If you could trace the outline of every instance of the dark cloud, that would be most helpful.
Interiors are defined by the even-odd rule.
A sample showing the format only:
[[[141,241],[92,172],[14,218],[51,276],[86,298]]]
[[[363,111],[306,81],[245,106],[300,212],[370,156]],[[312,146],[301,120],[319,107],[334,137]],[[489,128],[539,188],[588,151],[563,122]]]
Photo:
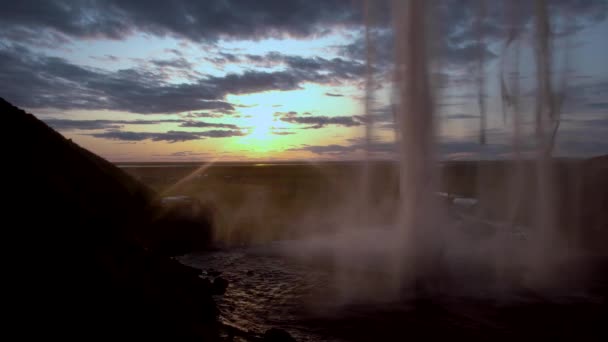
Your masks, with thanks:
[[[608,95],[608,80],[585,80],[582,82],[573,82],[569,84],[565,91],[565,102],[562,112],[566,113],[584,113],[588,112],[599,113],[605,113],[608,108],[608,104],[605,100]],[[531,92],[530,96],[536,96],[536,92]]]
[[[153,125],[165,123],[178,123],[183,121],[181,120],[168,119],[164,120],[75,120],[51,118],[47,118],[42,120],[53,128],[60,131],[81,130],[117,129],[125,125]]]
[[[365,74],[365,64],[360,61],[356,61],[339,58],[328,59],[320,57],[304,57],[292,55],[285,55],[278,52],[271,52],[263,56],[255,55],[246,55],[249,61],[257,65],[266,67],[283,64],[303,81],[322,83],[331,83],[336,84],[350,80],[358,80]]]
[[[220,113],[200,112],[197,112],[193,113],[189,113],[184,115],[184,117],[189,118],[220,118],[226,115],[227,114],[221,113]]]
[[[535,11],[534,2],[514,1],[495,1],[487,2],[485,15],[477,30],[479,7],[479,1],[444,0],[436,2],[433,8],[434,28],[435,37],[430,40],[433,54],[449,66],[458,66],[467,65],[476,61],[480,51],[487,62],[495,58],[499,52],[491,50],[490,45],[506,40],[506,32],[512,23],[505,20],[509,17],[510,11],[516,11],[518,24],[522,26],[524,31],[529,31],[530,22]],[[559,25],[553,25],[553,29],[556,36],[576,33],[593,24],[605,20],[608,13],[608,2],[601,0],[576,1],[568,0],[548,1],[550,14],[555,18],[562,15],[567,19],[559,21]],[[373,52],[372,63],[381,71],[390,69],[393,62],[394,40],[394,32],[390,26],[390,20],[385,20],[370,31]],[[351,43],[337,47],[341,55],[359,61],[365,61],[367,57],[367,48],[364,34],[360,33]],[[478,41],[479,33],[482,33],[482,42]]]
[[[227,94],[242,94],[272,90],[298,90],[306,82],[331,85],[360,80],[365,71],[366,48],[362,27],[362,2],[347,0],[244,1],[232,0],[180,0],[152,5],[147,1],[75,1],[51,0],[45,1],[21,0],[0,6],[0,94],[16,104],[27,108],[100,109],[126,111],[145,114],[208,110],[208,116],[234,112],[234,106],[224,101]],[[157,69],[190,70],[193,66],[178,49],[165,49],[173,58],[142,61],[145,65],[111,72],[75,65],[61,58],[39,55],[21,46],[6,42],[19,42],[38,47],[54,47],[71,39],[123,39],[130,35],[143,32],[158,36],[173,36],[196,42],[213,42],[220,38],[241,39],[256,39],[285,36],[313,38],[343,27],[353,29],[355,40],[349,45],[338,47],[343,58],[303,57],[274,52],[263,55],[240,55],[223,51],[217,53],[217,58],[232,63],[247,61],[258,65],[282,64],[286,70],[267,72],[250,70],[243,73],[220,76],[206,76],[194,73],[176,74],[188,77],[189,83],[175,84],[167,81],[168,74]],[[481,50],[489,61],[500,52],[489,49],[494,42],[504,39],[509,1],[492,2],[485,20],[480,24],[486,40],[481,45],[476,41],[475,18],[477,9],[475,1],[448,0],[439,2],[435,30],[439,33],[433,48],[449,64],[466,64],[475,59]],[[608,3],[600,0],[577,1],[554,0],[549,2],[553,14],[568,13],[570,33],[606,18]],[[390,26],[389,10],[385,2],[374,2],[373,11],[374,64],[381,70],[388,70],[392,60],[394,34]],[[360,118],[338,119],[334,117],[318,117],[311,127],[318,128],[328,124],[354,126],[360,124]],[[606,109],[603,98],[591,98],[587,93],[576,105],[598,110]],[[529,23],[534,10],[522,4],[520,23]],[[556,24],[556,33],[565,34],[564,28]],[[301,117],[285,119],[303,124]],[[107,55],[109,61],[116,56]]]
[[[108,62],[117,62],[121,59],[119,57],[112,55],[107,54],[101,57],[95,56],[89,56],[89,58],[96,60]]]
[[[47,124],[53,128],[59,131],[84,130],[90,130],[113,129],[118,129],[123,126],[107,120],[75,120],[53,119],[43,119]]]
[[[246,134],[240,131],[232,130],[208,130],[210,131],[206,131],[198,133],[198,135],[202,137],[221,138],[227,137],[242,136],[246,135]]]
[[[246,39],[258,39],[264,37],[308,37],[326,34],[331,27],[354,25],[361,22],[361,1],[341,0],[299,0],[289,1],[275,0],[257,1],[223,0],[200,1],[196,0],[178,0],[169,2],[127,1],[120,0],[67,2],[62,0],[37,1],[33,0],[20,0],[0,7],[0,25],[3,35],[11,34],[22,39],[34,39],[41,36],[39,32],[51,32],[59,38],[67,37],[82,38],[100,38],[121,39],[137,31],[163,36],[168,35],[185,38],[195,41],[214,41],[222,37]]]
[[[166,123],[179,123],[179,127],[200,128],[222,128],[235,130],[239,129],[238,125],[221,123],[213,123],[201,121],[171,119],[159,120],[75,120],[51,118],[43,119],[48,125],[59,131],[84,130],[116,130],[126,125],[156,125]]]
[[[431,39],[434,55],[450,66],[457,66],[470,64],[476,61],[480,51],[483,55],[486,61],[491,60],[498,56],[489,48],[490,42],[485,42],[481,43],[471,40],[476,36],[471,35],[458,39],[450,38],[445,36],[441,39]],[[394,32],[389,29],[383,29],[378,31],[373,37],[372,45],[374,50],[374,54],[371,61],[375,68],[376,72],[385,73],[390,71],[394,61]],[[339,47],[339,53],[346,57],[362,62],[367,60],[367,50],[365,38],[362,35],[349,44]]]
[[[456,114],[452,114],[444,116],[447,119],[455,119],[453,120],[462,119],[478,119],[480,118],[479,115],[478,115],[458,113]]]
[[[385,123],[392,124],[394,121],[394,109],[392,104],[388,104],[390,105],[386,105],[376,108],[372,108],[371,113],[371,117],[364,115],[358,115],[354,116],[355,119],[363,123],[367,123],[371,118],[372,123]]]
[[[591,119],[580,119],[580,118],[565,120],[557,134],[557,138],[554,153],[558,157],[588,157],[608,154],[608,117],[599,117]],[[493,129],[488,131],[488,137],[492,140],[484,145],[480,145],[477,136],[471,136],[459,138],[449,137],[439,138],[435,150],[439,159],[488,159],[507,158],[512,156],[513,149],[510,143],[511,134],[503,130]],[[290,151],[306,151],[320,155],[336,157],[353,157],[355,153],[369,150],[378,156],[390,158],[397,158],[397,145],[391,141],[373,141],[368,146],[363,138],[346,139],[346,144],[320,145],[303,145],[299,147],[290,149]],[[534,136],[526,136],[523,141],[522,152],[532,156],[536,154]]]
[[[309,58],[297,56],[279,56],[286,65],[294,70],[304,73],[317,73],[315,79],[322,79],[327,74],[317,74],[320,72],[328,72],[326,77],[333,78],[337,81],[343,79],[355,79],[364,75],[365,70],[365,66],[363,63],[347,60],[340,58],[327,59],[320,57],[309,57]]]
[[[232,124],[216,123],[212,123],[201,121],[187,121],[180,124],[180,127],[205,128],[209,128],[213,127],[217,128],[238,129],[240,128],[236,125]]]
[[[464,106],[468,103],[464,102],[445,102],[441,103],[437,103],[436,105],[439,107],[453,107]]]
[[[330,145],[317,145],[313,146],[309,145],[305,145],[302,147],[289,149],[289,151],[306,151],[321,155],[327,155],[325,154],[334,155],[338,155],[347,153],[351,153],[357,150],[352,146],[348,146],[333,144]]]
[[[236,0],[179,0],[168,2],[155,2],[152,6],[149,1],[139,0],[76,1],[54,0],[41,1],[33,0],[19,0],[0,6],[0,35],[11,41],[34,42],[40,47],[43,43],[51,47],[55,43],[72,39],[93,39],[98,38],[121,39],[138,32],[161,36],[173,36],[199,42],[213,42],[221,38],[240,39],[259,39],[267,37],[317,37],[342,27],[360,29],[363,23],[363,0],[272,0],[258,1]],[[478,1],[444,0],[437,2],[436,29],[446,40],[448,48],[441,53],[463,61],[477,48],[472,44],[476,35],[474,29]],[[580,31],[590,23],[604,20],[608,11],[606,0],[569,1],[565,0],[548,1],[552,13],[568,13],[568,32]],[[380,64],[390,60],[392,41],[389,1],[374,1],[371,7],[371,23],[375,29],[373,36],[377,46],[375,55]],[[487,17],[480,25],[488,40],[503,38],[506,25],[504,19],[510,9],[512,1],[493,1],[487,7]],[[534,12],[532,2],[521,2],[518,17],[522,23],[527,23]],[[365,45],[360,41],[344,48],[344,53],[363,60]],[[227,61],[233,59],[234,55],[226,54],[220,57]],[[170,50],[179,56],[179,50]],[[489,53],[487,46],[482,46]]]
[[[595,109],[608,109],[608,102],[593,102],[595,103],[590,103],[586,105],[589,107]]]
[[[271,134],[278,135],[292,135],[297,133],[293,131],[289,128],[285,128],[273,127],[271,129]]]
[[[154,155],[156,156],[160,156],[179,157],[185,157],[202,156],[206,156],[210,154],[206,152],[182,151],[179,151],[177,152],[172,153],[165,155]]]
[[[172,143],[193,140],[198,140],[206,137],[213,138],[220,138],[237,136],[241,136],[245,135],[241,131],[219,130],[213,130],[201,132],[169,131],[165,132],[142,132],[124,131],[112,130],[107,132],[90,134],[91,136],[103,139],[125,141],[142,141],[146,140],[159,141],[164,141]]]
[[[323,146],[319,145],[315,146],[310,145],[289,149],[292,151],[307,151],[319,155],[342,156],[347,157],[357,152],[362,152],[368,150],[378,156],[383,156],[389,158],[396,158],[397,147],[395,143],[390,141],[373,141],[369,146],[361,139],[351,139],[349,145],[336,145],[338,144]],[[456,157],[461,158],[464,156],[468,156],[472,158],[496,158],[511,151],[507,145],[499,144],[489,144],[481,146],[473,140],[469,141],[444,141],[439,143],[437,147],[438,155],[449,160]]]
[[[297,116],[297,112],[292,112],[284,113],[278,112],[273,115],[282,121],[295,124],[311,125],[305,128],[316,129],[322,128],[328,125],[346,126],[347,127],[360,126],[362,123],[354,118],[353,116],[331,116],[333,117],[325,116]]]
[[[182,57],[183,55],[184,54],[180,51],[176,49],[165,49],[163,50],[167,53],[171,53],[177,56]]]
[[[0,93],[10,101],[20,106],[28,108],[89,109],[102,109],[126,111],[145,114],[179,112],[183,111],[211,109],[216,110],[234,110],[233,106],[222,99],[228,92],[215,84],[209,84],[205,80],[192,84],[167,84],[159,75],[140,69],[125,69],[114,72],[108,72],[96,69],[83,67],[72,64],[63,59],[38,55],[23,47],[13,46],[4,49],[0,48]]]
[[[193,64],[189,62],[184,58],[183,57],[179,57],[179,58],[170,59],[166,60],[154,59],[150,60],[149,63],[162,68],[167,67],[181,69],[191,69],[193,66]]]
[[[288,111],[290,112],[276,112],[272,115],[275,117],[280,117],[293,116],[297,115],[297,112],[293,111]]]
[[[300,88],[300,83],[305,80],[288,71],[267,72],[255,71],[246,71],[242,74],[230,74],[220,77],[210,77],[203,81],[203,82],[222,94],[242,94],[259,92],[269,90],[292,90]]]
[[[204,57],[204,59],[219,66],[221,66],[224,64],[241,62],[241,58],[237,55],[228,53],[220,52],[217,55],[209,57]]]
[[[125,131],[118,131],[108,131],[107,132],[90,134],[91,136],[108,140],[131,141],[136,141],[151,140],[156,141],[179,142],[191,140],[197,140],[201,138],[196,133],[190,132],[169,131],[165,133],[139,132]]]
[[[231,113],[235,108],[223,100],[227,94],[242,94],[274,90],[288,90],[299,89],[302,82],[332,83],[355,77],[352,73],[357,68],[343,60],[324,60],[335,72],[327,74],[323,66],[318,72],[292,69],[272,72],[254,71],[247,71],[241,74],[228,74],[224,76],[210,76],[193,83],[173,84],[166,82],[163,75],[139,68],[125,69],[111,72],[74,65],[63,59],[35,54],[28,49],[17,45],[6,46],[0,45],[0,92],[10,101],[25,108],[96,109],[117,110],[145,114],[180,112],[194,110],[212,110],[216,112]],[[152,64],[175,65],[180,66],[182,62],[179,60],[153,61]]]

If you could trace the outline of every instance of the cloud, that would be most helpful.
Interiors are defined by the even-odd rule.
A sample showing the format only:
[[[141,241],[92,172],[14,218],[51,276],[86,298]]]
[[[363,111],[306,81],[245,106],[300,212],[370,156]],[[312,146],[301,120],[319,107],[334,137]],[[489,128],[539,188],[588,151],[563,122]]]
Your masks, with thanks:
[[[593,103],[588,103],[587,106],[592,108],[595,109],[608,109],[608,102],[595,102]]]
[[[557,138],[554,153],[558,157],[589,157],[608,154],[608,142],[605,138],[608,134],[608,117],[598,117],[593,119],[587,119],[565,120],[557,134]],[[494,129],[488,131],[489,143],[480,146],[477,136],[459,137],[452,137],[446,136],[438,138],[435,148],[437,157],[444,160],[457,159],[499,159],[512,157],[513,149],[511,143],[510,133],[502,130]],[[306,151],[322,156],[328,156],[334,158],[360,158],[360,153],[368,150],[378,156],[393,159],[398,159],[398,152],[396,143],[392,141],[382,141],[376,140],[367,145],[364,138],[352,138],[346,140],[344,144],[320,145],[304,145],[290,149],[290,151]],[[533,135],[523,137],[522,148],[524,154],[535,155],[535,139]]]
[[[236,129],[240,128],[236,125],[232,124],[216,123],[212,123],[201,121],[187,121],[180,124],[180,127],[186,127],[207,128],[214,127],[219,128]]]
[[[179,152],[174,152],[167,155],[165,156],[178,157],[184,157],[199,156],[203,156],[208,155],[210,154],[206,152],[202,152],[184,151],[177,151]],[[158,155],[161,156],[163,155]]]
[[[190,118],[220,118],[226,115],[225,113],[218,113],[200,112],[193,112],[195,113],[190,113],[183,115],[183,117]]]
[[[326,92],[325,94],[326,96],[335,97],[343,97],[344,95],[332,93]]]
[[[296,148],[289,149],[292,151],[307,151],[319,155],[345,157],[355,157],[357,152],[363,152],[368,150],[378,156],[383,156],[387,158],[396,159],[397,145],[391,141],[374,141],[368,146],[361,138],[349,139],[352,144],[346,145],[333,144],[324,146],[322,145],[306,145]],[[440,141],[437,147],[438,155],[445,159],[461,158],[465,155],[474,158],[497,158],[506,153],[511,151],[507,145],[499,144],[489,144],[482,146],[474,141],[462,140]]]
[[[449,120],[466,119],[478,119],[480,118],[479,115],[466,114],[460,113],[456,113],[458,114],[451,114],[444,116],[444,118]]]
[[[120,58],[116,56],[107,54],[101,57],[95,56],[89,56],[91,59],[100,61],[105,62],[116,62],[120,61]]]
[[[31,0],[22,0],[9,6],[3,6],[0,10],[0,25],[4,35],[12,34],[23,39],[35,40],[37,32],[50,32],[63,39],[72,38],[86,39],[97,38],[122,39],[136,32],[143,32],[160,36],[174,36],[200,42],[212,42],[222,38],[255,39],[266,37],[311,37],[326,34],[329,27],[354,25],[361,22],[361,5],[345,0],[248,1],[228,0],[181,0],[165,3],[156,3],[152,6],[146,1],[125,1],[119,0],[66,2],[58,0],[50,0],[42,2]]]
[[[354,118],[362,123],[366,123],[370,119],[374,124],[378,123],[385,124],[383,123],[390,124],[394,123],[394,104],[390,104],[375,108],[372,108],[371,113],[371,119],[366,115],[355,115]]]
[[[268,72],[248,70],[241,74],[236,74],[232,73],[219,77],[210,77],[200,82],[204,85],[208,85],[219,92],[217,96],[222,96],[226,94],[239,94],[254,93],[269,90],[292,90],[300,88],[300,83],[307,80],[287,71]]]
[[[191,69],[193,66],[193,64],[189,62],[184,58],[182,57],[178,57],[180,58],[169,59],[167,60],[153,59],[148,62],[158,67],[164,68],[165,67],[181,69]]]
[[[213,130],[201,132],[172,131],[162,132],[141,132],[125,131],[111,130],[106,132],[89,134],[91,136],[108,140],[131,141],[142,141],[146,140],[159,141],[164,141],[172,143],[193,140],[198,140],[206,137],[213,138],[221,138],[238,136],[242,136],[245,134],[239,131],[223,130]]]
[[[571,113],[586,113],[590,112],[595,113],[605,113],[608,108],[608,102],[605,100],[608,95],[608,80],[603,79],[589,80],[583,79],[583,82],[573,82],[569,84],[565,91],[565,102],[562,112],[566,114]],[[529,94],[532,96],[537,96],[534,91]]]
[[[92,110],[97,109],[115,110],[146,114],[178,112],[192,110],[234,110],[234,106],[222,100],[228,91],[202,81],[192,84],[167,84],[159,75],[138,69],[124,69],[114,72],[110,72],[74,65],[61,58],[44,56],[33,53],[28,49],[20,46],[12,46],[4,49],[0,48],[0,92],[10,101],[22,107],[31,108],[84,109]]]
[[[206,131],[197,133],[198,135],[202,137],[221,138],[227,137],[242,136],[246,135],[246,134],[240,131],[232,130],[208,130],[210,131]]]
[[[271,131],[270,129],[271,134],[276,135],[292,135],[297,133],[293,131],[289,128],[275,127],[271,127]]]
[[[314,57],[306,57],[291,55],[285,55],[275,51],[262,56],[258,55],[246,55],[246,58],[251,62],[259,66],[267,67],[281,64],[286,66],[292,73],[296,75],[304,81],[320,83],[337,84],[351,80],[358,80],[364,75],[366,68],[364,63],[360,61],[355,61],[337,57],[336,58],[328,59],[316,56]]]
[[[340,28],[360,29],[364,23],[363,0],[278,0],[256,1],[224,0],[178,0],[166,3],[155,3],[153,7],[147,1],[128,1],[120,0],[67,2],[60,0],[21,0],[0,8],[0,35],[12,41],[34,42],[38,45],[45,44],[52,47],[54,42],[63,42],[73,39],[124,39],[132,34],[140,33],[181,38],[196,42],[215,42],[221,39],[233,39],[256,40],[269,37],[280,38],[286,37],[313,38],[321,36]],[[437,3],[437,21],[442,23],[436,27],[448,38],[456,58],[463,58],[471,48],[469,44],[475,36],[473,20],[476,14],[476,2],[463,2],[459,0],[444,0]],[[549,2],[552,11],[569,13],[570,31],[579,31],[591,23],[606,19],[607,7],[605,0],[570,1],[558,0]],[[490,40],[504,36],[505,24],[503,19],[509,8],[504,4],[512,1],[493,1],[487,12],[488,20],[483,21],[482,28]],[[377,41],[392,41],[390,35],[391,13],[390,1],[373,1],[373,24],[378,30]],[[520,15],[522,23],[528,22],[534,10],[529,2],[522,2]],[[377,52],[377,60],[387,60],[391,50],[383,47],[389,44],[379,42]],[[362,51],[345,51],[345,53],[363,56]],[[349,47],[356,49],[365,45],[357,44]],[[230,60],[230,53],[221,58]]]
[[[316,129],[322,128],[328,125],[333,125],[349,127],[358,126],[362,125],[361,121],[356,120],[354,116],[331,116],[333,117],[325,116],[297,116],[297,112],[289,112],[287,113],[277,112],[273,115],[278,118],[282,121],[294,124],[300,124],[311,125],[305,128]]]
[[[495,44],[504,40],[511,23],[505,20],[510,10],[517,10],[517,17],[524,30],[528,28],[535,12],[534,3],[517,1],[518,6],[512,6],[513,1],[493,1],[486,8],[485,19],[481,22],[480,27],[483,34],[483,42],[478,42],[477,20],[478,2],[474,1],[450,0],[434,2],[436,6],[432,6],[434,21],[442,24],[434,26],[435,37],[430,40],[432,50],[435,56],[448,66],[453,67],[468,65],[476,61],[480,51],[487,62],[496,58],[498,53],[491,48]],[[567,13],[567,20],[553,20],[555,24],[553,28],[557,37],[578,32],[589,26],[602,21],[606,19],[608,12],[608,3],[604,0],[572,1],[564,0],[548,1],[549,11],[553,16]],[[373,52],[373,64],[381,71],[388,71],[394,62],[393,54],[395,37],[386,14],[382,13],[378,16],[384,19],[376,21],[377,25],[370,30]],[[337,47],[340,54],[345,57],[359,61],[365,61],[367,57],[367,50],[365,36],[362,32],[350,43]],[[390,7],[379,6],[381,11],[386,10],[391,11]]]
[[[201,139],[196,133],[190,132],[169,131],[165,133],[139,132],[125,131],[106,131],[108,132],[90,134],[91,136],[109,140],[132,141],[138,141],[149,140],[158,141],[177,142]]]
[[[75,120],[51,118],[44,118],[43,121],[53,128],[60,131],[82,130],[118,129],[124,125],[153,125],[165,123],[175,123],[184,122],[181,120],[170,119],[162,120]]]
[[[302,82],[333,83],[354,78],[356,67],[343,60],[321,60],[334,70],[327,75],[323,65],[318,72],[292,69],[270,72],[249,70],[239,74],[229,74],[222,76],[208,76],[191,83],[173,84],[167,83],[163,75],[139,68],[124,69],[112,72],[75,65],[61,58],[39,55],[22,46],[16,45],[5,46],[0,44],[0,92],[10,101],[20,106],[28,108],[84,109],[93,110],[104,109],[146,114],[181,112],[195,110],[211,110],[224,113],[231,113],[235,107],[224,100],[227,94],[243,94],[261,92],[271,90],[290,90],[299,89]],[[168,61],[154,61],[151,63],[176,66],[182,62]],[[297,63],[306,64],[302,60]]]
[[[341,154],[353,152],[356,150],[353,146],[348,146],[333,144],[329,145],[318,145],[314,146],[306,145],[302,147],[289,149],[289,151],[306,151],[321,155],[328,154]]]
[[[179,57],[183,57],[183,53],[180,50],[167,48],[163,50],[167,53],[170,53],[175,55]]]

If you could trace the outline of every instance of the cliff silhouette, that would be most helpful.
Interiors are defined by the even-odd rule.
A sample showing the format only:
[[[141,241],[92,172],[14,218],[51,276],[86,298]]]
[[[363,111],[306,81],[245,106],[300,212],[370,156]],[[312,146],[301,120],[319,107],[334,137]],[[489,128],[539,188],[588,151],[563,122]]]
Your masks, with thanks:
[[[211,284],[199,277],[199,271],[183,265],[168,257],[205,248],[210,241],[211,222],[208,216],[184,218],[162,208],[155,193],[112,164],[63,137],[40,120],[0,98],[0,112],[5,123],[5,131],[1,136],[2,145],[7,153],[4,157],[3,245],[6,252],[4,269],[6,324],[18,338],[106,339],[216,339],[218,335],[216,319],[217,310],[212,298]]]

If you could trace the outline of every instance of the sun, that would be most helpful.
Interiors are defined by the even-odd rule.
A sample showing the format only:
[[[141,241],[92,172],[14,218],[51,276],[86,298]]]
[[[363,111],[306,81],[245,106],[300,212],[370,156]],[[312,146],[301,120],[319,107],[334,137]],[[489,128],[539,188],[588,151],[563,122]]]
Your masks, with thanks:
[[[251,116],[247,121],[247,125],[249,128],[248,137],[258,140],[272,139],[272,128],[274,123],[274,119],[272,114],[259,112],[260,113],[252,114]]]
[[[273,130],[277,125],[271,109],[261,107],[254,110],[249,110],[243,119],[244,135],[239,141],[240,144],[245,146],[248,151],[254,153],[264,153],[272,151],[275,147],[275,141],[277,136],[273,134]]]

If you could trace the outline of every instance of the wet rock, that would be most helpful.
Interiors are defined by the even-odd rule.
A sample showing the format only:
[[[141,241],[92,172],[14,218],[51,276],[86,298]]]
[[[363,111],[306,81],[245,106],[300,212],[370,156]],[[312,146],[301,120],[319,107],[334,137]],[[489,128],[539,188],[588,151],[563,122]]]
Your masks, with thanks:
[[[222,273],[223,272],[212,269],[208,269],[206,273],[210,276],[213,277],[217,277],[221,275]]]
[[[271,328],[264,333],[263,340],[265,342],[295,342],[296,340],[286,331],[282,329],[276,328]]]
[[[221,277],[218,277],[214,279],[214,280],[211,287],[211,290],[214,295],[223,295],[225,292],[228,286],[229,282],[225,279]]]

